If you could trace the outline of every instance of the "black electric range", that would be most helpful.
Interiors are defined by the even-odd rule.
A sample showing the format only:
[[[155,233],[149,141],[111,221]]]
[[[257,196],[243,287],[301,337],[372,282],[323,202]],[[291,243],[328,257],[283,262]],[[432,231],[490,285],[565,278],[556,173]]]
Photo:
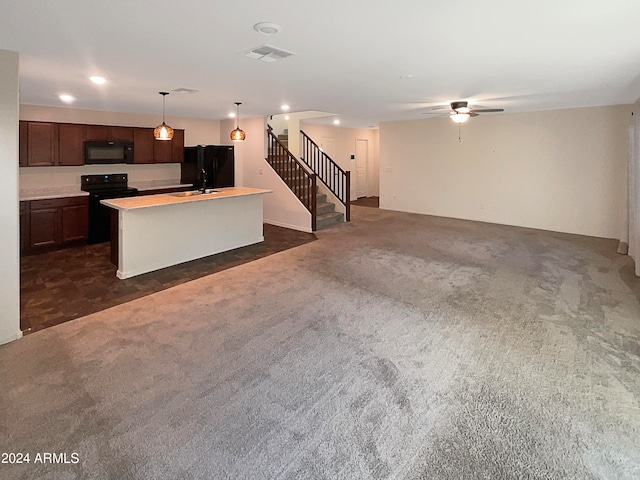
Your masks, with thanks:
[[[105,242],[110,240],[111,209],[100,203],[101,200],[136,196],[139,191],[135,188],[128,187],[128,174],[118,174],[86,175],[81,175],[81,190],[89,192],[88,244],[93,244]]]

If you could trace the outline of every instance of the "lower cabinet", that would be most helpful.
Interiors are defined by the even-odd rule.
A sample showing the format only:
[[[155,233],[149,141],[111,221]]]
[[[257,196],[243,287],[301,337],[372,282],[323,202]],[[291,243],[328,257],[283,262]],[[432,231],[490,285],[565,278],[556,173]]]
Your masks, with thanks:
[[[88,198],[83,196],[40,200],[33,200],[29,202],[21,202],[21,249],[23,254],[35,253],[46,248],[60,247],[78,241],[86,240],[88,236]]]

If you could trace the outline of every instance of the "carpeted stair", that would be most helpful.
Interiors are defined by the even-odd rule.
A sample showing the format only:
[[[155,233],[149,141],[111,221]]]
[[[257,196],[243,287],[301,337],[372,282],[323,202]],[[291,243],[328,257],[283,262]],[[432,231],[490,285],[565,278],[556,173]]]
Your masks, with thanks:
[[[343,212],[336,212],[335,208],[335,204],[327,200],[327,194],[325,194],[318,192],[316,196],[316,207],[317,211],[316,224],[316,230],[320,230],[332,227],[345,221]]]

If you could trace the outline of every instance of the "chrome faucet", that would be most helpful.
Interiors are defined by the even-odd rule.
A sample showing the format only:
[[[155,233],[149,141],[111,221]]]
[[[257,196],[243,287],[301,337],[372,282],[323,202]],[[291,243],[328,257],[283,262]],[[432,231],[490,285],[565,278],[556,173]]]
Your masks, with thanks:
[[[205,168],[202,168],[202,183],[201,192],[204,193],[206,192],[207,178],[207,173]]]

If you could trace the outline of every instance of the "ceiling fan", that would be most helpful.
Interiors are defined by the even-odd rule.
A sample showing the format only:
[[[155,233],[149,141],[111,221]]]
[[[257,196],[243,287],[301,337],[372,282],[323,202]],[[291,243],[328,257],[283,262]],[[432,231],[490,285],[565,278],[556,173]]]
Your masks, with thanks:
[[[450,103],[451,111],[449,114],[450,118],[456,123],[460,124],[466,122],[468,118],[477,116],[482,113],[494,113],[503,112],[505,109],[489,108],[470,108],[467,101],[455,101]],[[425,114],[431,114],[431,112],[425,112]]]

